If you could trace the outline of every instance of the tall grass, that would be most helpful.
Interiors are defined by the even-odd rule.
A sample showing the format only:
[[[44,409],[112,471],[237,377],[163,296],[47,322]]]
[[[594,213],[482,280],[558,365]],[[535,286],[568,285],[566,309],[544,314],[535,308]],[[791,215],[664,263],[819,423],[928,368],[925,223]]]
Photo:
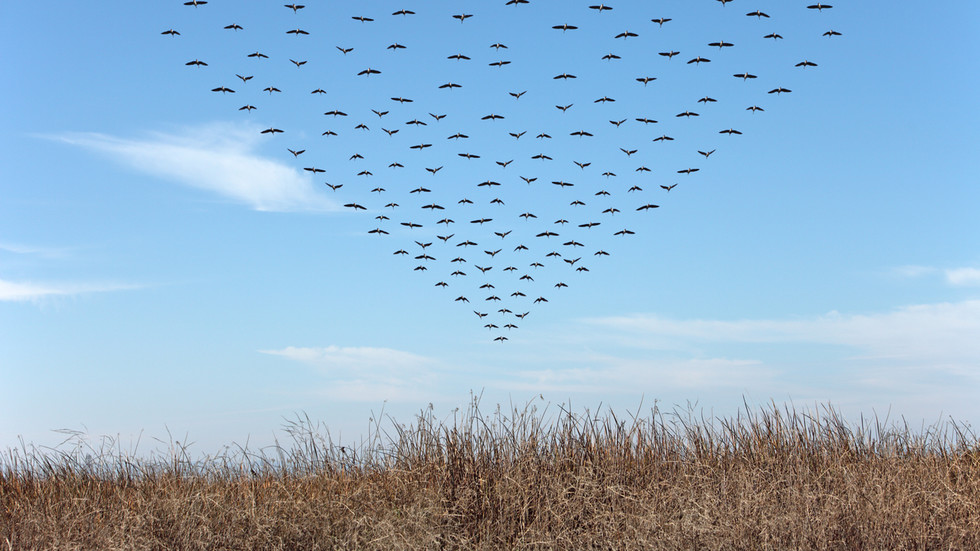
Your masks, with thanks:
[[[665,412],[656,407],[630,414],[574,412],[568,407],[511,407],[484,414],[475,398],[468,409],[448,419],[437,419],[430,406],[406,426],[381,416],[366,440],[354,448],[334,443],[325,427],[299,416],[285,427],[289,441],[259,452],[236,446],[212,456],[191,458],[186,445],[172,441],[168,451],[140,458],[106,438],[96,448],[75,437],[56,449],[21,448],[9,450],[0,461],[0,543],[8,549],[855,549],[980,549],[980,446],[970,429],[951,421],[916,430],[875,418],[849,423],[831,406],[805,411],[775,406],[745,409],[733,418],[706,417],[691,408]]]

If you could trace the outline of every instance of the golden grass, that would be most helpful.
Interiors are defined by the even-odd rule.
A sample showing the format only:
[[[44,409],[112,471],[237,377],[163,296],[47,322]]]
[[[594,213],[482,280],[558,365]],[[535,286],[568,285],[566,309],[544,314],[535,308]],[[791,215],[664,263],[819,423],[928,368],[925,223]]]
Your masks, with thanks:
[[[831,406],[803,413],[775,406],[743,412],[731,419],[704,418],[689,410],[663,413],[656,406],[645,415],[575,414],[567,408],[540,411],[530,406],[483,415],[476,399],[461,417],[439,422],[428,408],[409,426],[394,424],[388,433],[376,422],[368,439],[355,449],[332,443],[328,432],[300,417],[286,428],[294,442],[261,454],[240,448],[195,460],[178,444],[164,454],[140,459],[105,444],[99,449],[9,450],[0,463],[0,545],[8,549],[806,549],[980,549],[980,447],[971,431],[950,421],[913,432],[908,427],[863,420],[851,425]]]

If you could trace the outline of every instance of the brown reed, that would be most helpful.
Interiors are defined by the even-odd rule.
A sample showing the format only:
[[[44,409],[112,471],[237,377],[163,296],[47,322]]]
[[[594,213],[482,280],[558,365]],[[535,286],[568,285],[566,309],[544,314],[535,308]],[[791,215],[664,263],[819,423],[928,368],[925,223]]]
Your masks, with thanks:
[[[215,455],[192,459],[186,445],[174,441],[166,452],[139,457],[106,438],[98,448],[83,445],[80,437],[57,449],[10,449],[0,461],[0,544],[6,549],[747,549],[980,549],[980,445],[970,429],[951,420],[913,431],[905,424],[862,418],[851,424],[831,405],[801,412],[791,407],[746,408],[733,418],[704,417],[691,407],[665,412],[655,405],[646,414],[575,413],[568,407],[512,407],[483,414],[475,397],[468,410],[450,419],[437,420],[430,405],[408,426],[380,416],[367,439],[355,448],[333,442],[327,429],[300,416],[285,426],[292,443],[259,452],[235,446]]]

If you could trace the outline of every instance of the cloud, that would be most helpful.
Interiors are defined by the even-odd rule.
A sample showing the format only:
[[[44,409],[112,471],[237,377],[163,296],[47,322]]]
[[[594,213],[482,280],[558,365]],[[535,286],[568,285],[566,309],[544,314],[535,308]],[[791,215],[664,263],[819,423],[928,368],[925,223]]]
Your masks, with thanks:
[[[980,269],[971,267],[952,268],[944,269],[926,266],[908,265],[894,268],[890,271],[899,278],[912,279],[941,274],[948,285],[960,287],[967,286],[980,286]]]
[[[323,394],[338,400],[371,402],[376,403],[381,400],[402,401],[418,401],[421,396],[431,399],[431,395],[440,391],[436,389],[435,360],[407,352],[388,348],[327,346],[323,347],[288,347],[276,350],[259,350],[260,353],[277,356],[302,363],[316,368],[330,378],[330,384],[322,390]]]
[[[633,392],[637,389],[649,389],[696,390],[732,388],[743,389],[749,379],[756,385],[773,379],[777,370],[764,366],[759,360],[734,360],[722,358],[699,358],[681,359],[644,357],[635,358],[612,355],[598,357],[590,357],[589,364],[594,367],[578,368],[527,370],[518,373],[522,381],[505,385],[508,389],[538,392],[569,392],[608,395]]]
[[[429,362],[427,358],[410,353],[387,348],[361,347],[347,347],[330,346],[326,347],[288,347],[278,350],[260,350],[261,353],[280,356],[328,370],[343,370],[362,371],[379,368],[394,369],[417,368]]]
[[[956,286],[980,286],[980,269],[974,268],[959,268],[957,269],[949,269],[945,271],[946,281],[950,284]]]
[[[588,323],[614,329],[634,337],[635,342],[642,342],[646,335],[660,342],[667,337],[688,341],[754,343],[807,343],[837,345],[850,347],[867,356],[938,362],[949,360],[980,362],[980,300],[908,306],[884,313],[847,315],[836,312],[810,318],[775,320],[679,320],[650,315],[641,315],[592,319]]]
[[[122,290],[136,289],[141,286],[126,284],[108,284],[90,283],[86,284],[64,283],[37,283],[31,282],[21,283],[0,279],[0,302],[35,302],[46,298]]]
[[[186,129],[180,134],[154,133],[143,139],[127,139],[96,133],[66,133],[53,137],[61,141],[108,155],[116,161],[148,174],[214,193],[248,205],[255,210],[284,212],[297,211],[339,211],[338,205],[315,191],[310,178],[304,173],[275,160],[259,156],[255,151],[259,144],[260,131],[257,127],[235,124],[212,124]]]
[[[46,258],[56,258],[65,256],[70,249],[66,248],[43,247],[26,245],[6,242],[0,242],[0,251],[13,254]]]

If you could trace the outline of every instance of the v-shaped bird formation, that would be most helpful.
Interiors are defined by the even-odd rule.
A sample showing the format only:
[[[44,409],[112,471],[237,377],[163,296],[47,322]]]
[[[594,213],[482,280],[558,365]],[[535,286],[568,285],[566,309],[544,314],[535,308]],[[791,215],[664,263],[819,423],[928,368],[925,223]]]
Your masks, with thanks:
[[[564,0],[489,0],[458,8],[452,2],[404,0],[405,6],[392,7],[389,2],[284,4],[264,1],[249,5],[250,23],[237,20],[244,5],[232,0],[194,0],[162,35],[166,41],[180,41],[221,51],[197,51],[179,63],[203,74],[201,92],[218,98],[222,116],[240,116],[261,124],[263,139],[278,141],[284,158],[312,176],[326,193],[363,220],[364,236],[390,241],[394,261],[423,285],[436,286],[501,342],[537,308],[545,308],[571,285],[587,285],[590,266],[610,262],[618,241],[654,234],[658,209],[711,172],[711,165],[732,140],[750,139],[755,119],[778,110],[798,71],[820,71],[818,46],[843,35],[831,27],[834,6],[786,0],[685,0],[681,10],[678,2],[621,1],[614,4],[578,4]],[[712,19],[709,34],[700,17]]]

